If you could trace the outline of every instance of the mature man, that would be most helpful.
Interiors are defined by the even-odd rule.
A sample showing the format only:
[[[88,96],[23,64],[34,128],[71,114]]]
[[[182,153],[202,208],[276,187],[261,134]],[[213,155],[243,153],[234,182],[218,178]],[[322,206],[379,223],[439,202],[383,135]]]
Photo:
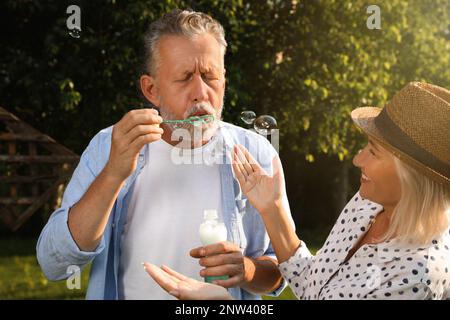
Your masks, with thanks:
[[[140,79],[141,92],[155,108],[130,111],[115,125],[99,132],[92,140],[83,154],[64,195],[62,206],[54,212],[41,234],[37,246],[38,261],[47,277],[52,280],[67,279],[69,265],[83,267],[93,260],[87,298],[98,299],[171,299],[144,271],[140,263],[145,261],[167,265],[199,280],[206,276],[229,276],[217,283],[227,288],[235,299],[258,299],[260,293],[278,294],[284,287],[275,256],[260,216],[246,200],[233,176],[228,154],[235,144],[247,145],[263,167],[269,172],[275,151],[266,139],[254,133],[221,121],[225,84],[224,54],[227,46],[222,26],[209,16],[199,12],[175,10],[152,24],[145,36],[145,72]],[[199,241],[198,230],[205,209],[216,209],[227,228],[227,241],[203,247]],[[193,117],[210,116],[214,121],[176,122]]]

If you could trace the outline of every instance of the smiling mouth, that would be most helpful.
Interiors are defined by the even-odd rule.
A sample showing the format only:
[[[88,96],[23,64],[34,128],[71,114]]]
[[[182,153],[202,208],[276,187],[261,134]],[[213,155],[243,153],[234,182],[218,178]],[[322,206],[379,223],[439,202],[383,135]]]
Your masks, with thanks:
[[[370,181],[370,179],[363,173],[362,172],[361,179],[365,181]]]

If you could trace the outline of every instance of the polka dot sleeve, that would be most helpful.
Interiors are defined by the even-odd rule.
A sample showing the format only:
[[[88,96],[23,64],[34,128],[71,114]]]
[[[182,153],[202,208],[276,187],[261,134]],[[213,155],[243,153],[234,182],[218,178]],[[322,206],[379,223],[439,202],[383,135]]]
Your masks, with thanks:
[[[302,299],[304,295],[306,287],[307,273],[311,266],[314,256],[310,252],[305,243],[301,240],[301,245],[297,250],[294,255],[284,262],[279,264],[279,268],[281,273],[283,277],[288,283],[294,293],[298,299]]]

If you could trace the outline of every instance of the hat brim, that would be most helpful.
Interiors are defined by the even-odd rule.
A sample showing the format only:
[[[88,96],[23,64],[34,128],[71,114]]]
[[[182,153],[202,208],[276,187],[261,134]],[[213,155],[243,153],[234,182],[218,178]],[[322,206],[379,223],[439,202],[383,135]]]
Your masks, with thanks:
[[[413,158],[401,150],[401,148],[394,146],[385,139],[383,133],[375,124],[375,118],[379,115],[382,110],[381,108],[373,107],[361,107],[353,110],[351,113],[351,117],[357,127],[361,129],[365,133],[372,138],[383,147],[393,154],[398,158],[435,181],[450,186],[450,178],[445,176]]]
[[[364,131],[365,133],[377,138],[382,139],[382,134],[376,126],[374,120],[379,115],[382,110],[381,108],[373,107],[359,107],[361,108],[354,109],[351,113],[351,117],[357,127]]]

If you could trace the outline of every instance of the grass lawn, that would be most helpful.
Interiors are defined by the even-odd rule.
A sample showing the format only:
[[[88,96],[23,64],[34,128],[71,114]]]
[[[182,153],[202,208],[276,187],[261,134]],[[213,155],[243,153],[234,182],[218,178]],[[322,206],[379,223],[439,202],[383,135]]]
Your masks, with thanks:
[[[46,279],[39,266],[35,254],[35,246],[37,240],[27,239],[0,239],[0,300],[9,299],[84,299],[87,287],[89,270],[82,271],[81,289],[75,289],[71,290],[67,288],[66,281],[53,282]]]
[[[86,292],[89,274],[89,267],[83,270],[81,280],[81,289],[68,289],[66,281],[52,282],[47,280],[39,267],[35,254],[36,239],[26,239],[12,238],[10,239],[0,239],[0,300],[11,299],[84,299]],[[276,298],[263,296],[263,299],[274,299],[291,300],[296,299],[289,287],[284,290],[280,296]],[[315,253],[315,247],[310,250]]]

